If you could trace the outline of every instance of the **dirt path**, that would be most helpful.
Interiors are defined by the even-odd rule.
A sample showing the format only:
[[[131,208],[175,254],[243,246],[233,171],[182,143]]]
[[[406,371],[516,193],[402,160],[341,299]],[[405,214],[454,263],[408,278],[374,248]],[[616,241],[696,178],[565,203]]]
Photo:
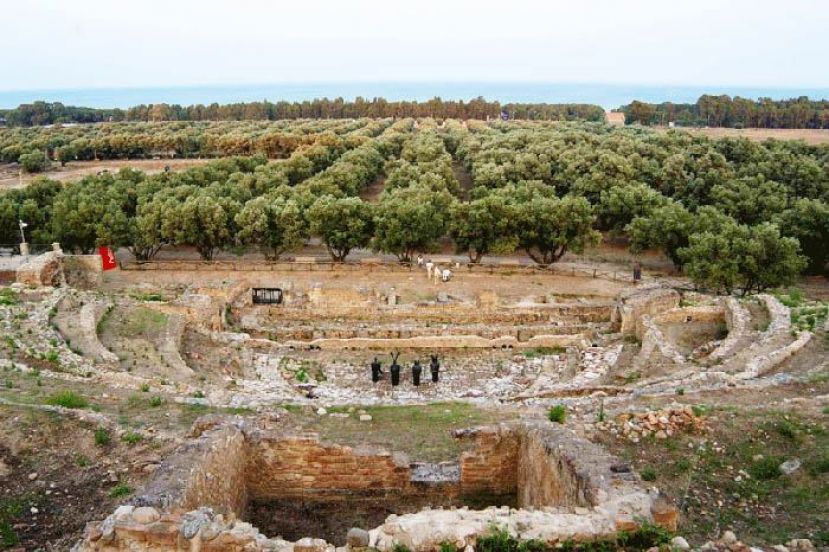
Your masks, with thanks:
[[[0,190],[24,186],[36,178],[42,175],[54,180],[65,181],[74,180],[106,170],[116,172],[122,168],[128,167],[143,171],[148,174],[153,174],[161,172],[168,166],[173,170],[179,170],[207,163],[211,159],[135,159],[129,160],[78,161],[69,163],[64,167],[54,162],[51,169],[43,173],[20,175],[17,164],[0,165]]]

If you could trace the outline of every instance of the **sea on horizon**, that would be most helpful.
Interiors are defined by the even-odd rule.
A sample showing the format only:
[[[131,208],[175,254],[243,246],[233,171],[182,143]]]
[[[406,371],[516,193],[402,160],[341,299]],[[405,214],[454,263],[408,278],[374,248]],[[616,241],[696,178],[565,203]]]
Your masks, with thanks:
[[[600,105],[606,109],[614,109],[635,100],[657,103],[668,101],[676,103],[693,103],[703,94],[739,96],[752,99],[767,97],[777,100],[807,96],[813,100],[829,98],[829,88],[742,87],[726,86],[629,85],[611,84],[466,82],[462,83],[414,82],[319,82],[246,85],[219,85],[117,88],[86,88],[51,90],[0,90],[0,109],[10,109],[22,104],[40,100],[74,106],[100,108],[125,108],[142,104],[163,103],[184,105],[217,103],[222,104],[257,101],[302,101],[326,97],[330,99],[341,97],[348,101],[360,96],[368,100],[379,96],[391,101],[410,100],[425,101],[437,96],[445,100],[470,100],[480,96],[488,100],[504,103],[583,103]]]

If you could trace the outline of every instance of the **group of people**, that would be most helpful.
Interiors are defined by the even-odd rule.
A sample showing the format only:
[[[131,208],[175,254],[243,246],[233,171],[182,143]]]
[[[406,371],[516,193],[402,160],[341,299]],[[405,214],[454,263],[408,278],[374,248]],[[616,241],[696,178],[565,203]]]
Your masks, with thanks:
[[[402,367],[398,364],[399,352],[391,353],[392,361],[391,365],[389,369],[391,385],[394,387],[399,386]],[[371,364],[371,376],[373,384],[379,382],[385,374],[382,368],[382,364],[376,356]],[[436,354],[432,354],[429,367],[433,384],[439,382],[440,363]],[[417,358],[413,363],[411,368],[412,376],[412,382],[414,386],[420,386],[423,367]]]
[[[448,269],[443,269],[434,263],[429,259],[425,259],[422,255],[418,255],[417,260],[417,267],[425,267],[427,272],[427,279],[431,279],[434,278],[434,283],[436,284],[440,281],[447,282],[451,280],[452,276],[452,271]]]

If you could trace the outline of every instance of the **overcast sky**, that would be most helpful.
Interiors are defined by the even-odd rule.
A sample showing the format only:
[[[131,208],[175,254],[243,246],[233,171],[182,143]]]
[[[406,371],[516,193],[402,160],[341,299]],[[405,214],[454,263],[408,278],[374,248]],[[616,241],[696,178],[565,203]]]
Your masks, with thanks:
[[[3,9],[0,49],[3,53],[0,90],[266,83],[314,81],[531,81],[597,83],[803,87],[829,87],[829,0],[503,0],[290,0],[6,0]]]

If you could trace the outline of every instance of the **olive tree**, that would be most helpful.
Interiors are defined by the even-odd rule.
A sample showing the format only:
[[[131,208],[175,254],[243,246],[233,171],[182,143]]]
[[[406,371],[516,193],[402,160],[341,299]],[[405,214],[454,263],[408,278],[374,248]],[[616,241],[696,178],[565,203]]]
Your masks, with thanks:
[[[383,194],[375,209],[375,235],[373,246],[375,250],[395,254],[401,262],[409,262],[415,252],[432,250],[438,240],[445,235],[449,221],[449,211],[453,201],[451,194],[447,191],[437,192],[418,186],[398,189]]]
[[[451,211],[450,234],[459,252],[463,251],[467,253],[472,263],[479,263],[482,257],[490,253],[500,245],[508,241],[511,235],[511,227],[513,215],[513,209],[504,197],[496,195],[488,195],[481,198],[455,204]]]
[[[300,247],[307,236],[307,229],[304,219],[296,202],[279,197],[260,196],[247,202],[235,218],[239,230],[237,238],[240,244],[262,244],[266,249],[266,259],[271,260],[277,260],[282,253]]]
[[[536,197],[525,203],[517,203],[514,220],[514,226],[518,245],[537,263],[544,266],[554,263],[569,251],[582,252],[587,245],[598,244],[601,235],[593,229],[595,218],[592,207],[584,197],[567,196],[561,199],[553,197]]]
[[[310,221],[310,233],[321,238],[333,260],[342,263],[353,249],[365,247],[369,244],[373,234],[373,221],[371,205],[364,202],[358,198],[337,198],[330,196],[322,196],[309,208],[308,217]]]

